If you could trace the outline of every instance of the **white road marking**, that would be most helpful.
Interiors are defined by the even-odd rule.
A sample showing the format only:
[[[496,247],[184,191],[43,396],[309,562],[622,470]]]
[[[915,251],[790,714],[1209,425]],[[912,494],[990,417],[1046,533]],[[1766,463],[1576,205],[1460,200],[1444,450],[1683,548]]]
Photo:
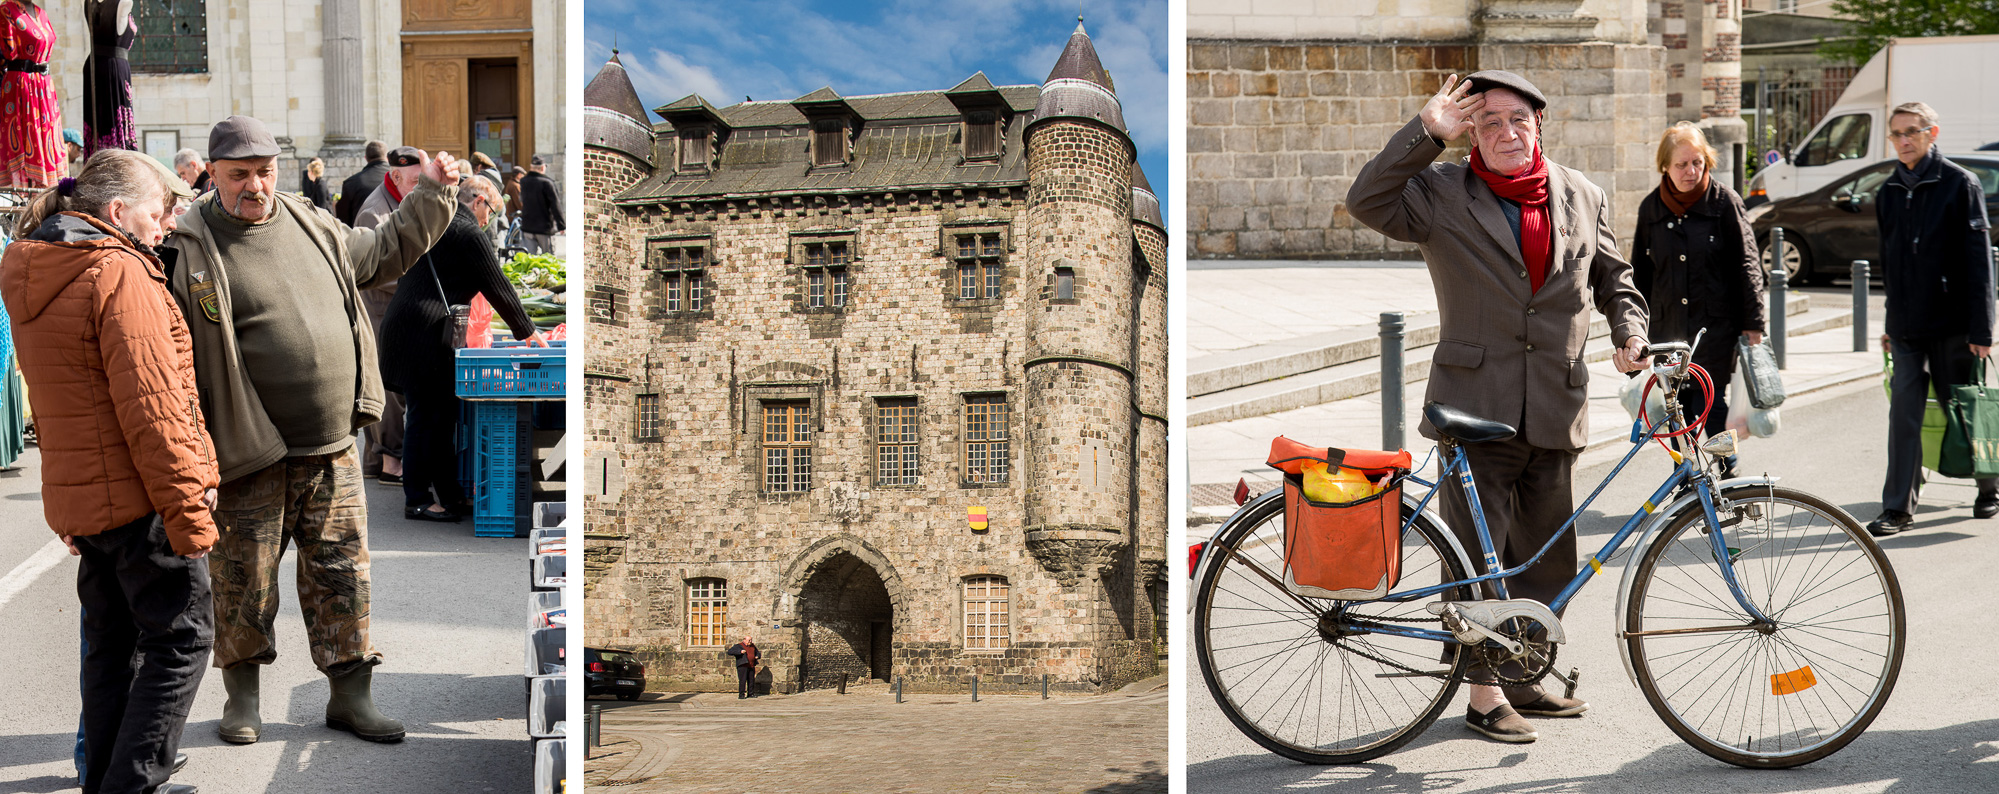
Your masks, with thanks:
[[[0,578],[0,608],[4,608],[9,601],[32,584],[40,575],[61,563],[69,554],[68,547],[57,537],[51,540],[27,559]]]

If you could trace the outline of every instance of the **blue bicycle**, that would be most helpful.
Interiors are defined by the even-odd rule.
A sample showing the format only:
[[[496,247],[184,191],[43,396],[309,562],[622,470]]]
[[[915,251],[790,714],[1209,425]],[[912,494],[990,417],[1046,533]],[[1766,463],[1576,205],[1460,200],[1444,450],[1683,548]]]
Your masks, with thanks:
[[[1374,600],[1347,601],[1308,597],[1286,580],[1283,488],[1247,501],[1201,551],[1195,569],[1194,621],[1198,662],[1214,700],[1234,725],[1267,750],[1316,765],[1359,763],[1393,752],[1423,732],[1450,702],[1471,668],[1499,679],[1472,682],[1524,686],[1551,677],[1575,685],[1555,668],[1556,650],[1567,640],[1556,614],[1635,536],[1616,602],[1619,645],[1628,672],[1662,720],[1683,740],[1711,757],[1744,767],[1789,768],[1824,758],[1858,737],[1883,708],[1897,679],[1906,640],[1903,599],[1889,560],[1857,520],[1832,503],[1761,476],[1716,480],[1717,458],[1733,452],[1733,435],[1669,447],[1675,469],[1549,604],[1505,597],[1505,579],[1538,562],[1645,445],[1681,433],[1678,386],[1704,379],[1684,342],[1647,351],[1670,418],[1651,428],[1644,417],[1633,425],[1632,448],[1530,562],[1500,571],[1462,447],[1512,437],[1513,428],[1432,403],[1425,414],[1441,436],[1442,472],[1435,483],[1409,474],[1402,496],[1400,589]],[[1437,516],[1430,503],[1453,477],[1460,482],[1475,519],[1479,566]],[[1481,584],[1498,590],[1497,600],[1480,597]]]

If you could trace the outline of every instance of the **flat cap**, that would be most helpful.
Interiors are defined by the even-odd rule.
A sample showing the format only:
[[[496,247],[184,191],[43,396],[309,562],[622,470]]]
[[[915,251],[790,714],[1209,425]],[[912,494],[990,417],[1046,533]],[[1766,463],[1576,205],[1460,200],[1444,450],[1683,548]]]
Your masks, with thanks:
[[[208,151],[208,160],[231,160],[273,157],[281,154],[281,150],[263,123],[255,118],[241,115],[232,115],[217,123],[211,130]]]
[[[1503,70],[1482,70],[1471,74],[1466,79],[1472,83],[1471,93],[1481,93],[1496,87],[1509,89],[1525,98],[1536,111],[1546,110],[1547,102],[1545,95],[1529,81],[1517,74]]]

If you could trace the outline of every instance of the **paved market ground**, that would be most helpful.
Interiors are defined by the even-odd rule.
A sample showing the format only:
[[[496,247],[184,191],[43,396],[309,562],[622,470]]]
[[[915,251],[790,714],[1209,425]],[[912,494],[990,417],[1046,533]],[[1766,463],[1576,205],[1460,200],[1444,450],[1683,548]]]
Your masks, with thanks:
[[[605,709],[602,746],[586,764],[586,782],[592,791],[752,794],[756,792],[876,793],[989,792],[1160,794],[1166,792],[1167,687],[1162,676],[1113,694],[1091,697],[985,696],[975,703],[963,695],[910,695],[899,705],[884,685],[851,689],[845,696],[826,690],[739,700],[731,694],[650,694],[635,704],[603,699],[588,701]]]
[[[374,673],[378,702],[386,713],[407,723],[409,735],[402,744],[374,745],[323,726],[327,684],[310,664],[293,586],[295,552],[287,554],[281,575],[283,608],[277,621],[279,660],[264,671],[264,740],[244,747],[224,744],[214,735],[225,697],[219,673],[208,670],[183,737],[190,764],[174,781],[194,784],[210,794],[261,792],[290,794],[416,792],[527,792],[533,770],[521,676],[527,605],[526,540],[472,538],[470,526],[411,522],[400,517],[401,490],[369,481],[374,641],[388,658]],[[77,566],[41,520],[37,451],[31,447],[19,470],[0,475],[0,655],[0,792],[40,793],[76,789],[71,757],[78,710],[78,624],[74,580]]]

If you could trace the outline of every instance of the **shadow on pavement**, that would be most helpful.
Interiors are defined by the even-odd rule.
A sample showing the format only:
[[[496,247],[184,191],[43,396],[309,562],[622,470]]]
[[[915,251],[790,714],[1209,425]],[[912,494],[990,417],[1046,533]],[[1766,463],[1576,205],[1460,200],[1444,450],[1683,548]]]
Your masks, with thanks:
[[[1153,794],[1168,790],[1168,778],[1161,770],[1161,764],[1147,761],[1139,771],[1112,767],[1105,770],[1109,772],[1137,775],[1133,779],[1114,783],[1087,790],[1084,794]]]
[[[1449,790],[1463,794],[1570,794],[1656,791],[1667,785],[1679,791],[1729,791],[1741,794],[1787,794],[1869,783],[1888,785],[1880,791],[1907,794],[1949,791],[1996,791],[1999,781],[1999,718],[1920,731],[1870,731],[1828,759],[1790,770],[1746,770],[1716,761],[1685,745],[1664,746],[1610,774],[1502,782],[1479,788],[1458,788],[1485,768],[1404,773],[1393,764],[1394,753],[1375,763],[1320,767],[1295,763],[1272,754],[1242,755],[1187,766],[1187,792],[1288,791],[1335,787],[1344,794],[1360,792],[1429,792]],[[1494,769],[1528,763],[1532,752],[1507,755]],[[1433,730],[1417,741],[1456,739]]]
[[[0,736],[0,769],[57,762],[69,765],[73,758],[76,736],[72,732],[60,734]],[[19,786],[17,790],[23,794],[39,794],[77,788],[75,777],[45,776],[7,782],[7,786]]]
[[[524,734],[519,739],[446,739],[413,736],[398,744],[374,744],[322,727],[315,728],[327,734],[324,739],[288,741],[265,790],[266,794],[297,794],[301,792],[406,791],[408,770],[371,769],[371,760],[380,756],[417,756],[436,760],[434,766],[423,773],[429,779],[454,781],[456,791],[522,792],[533,776],[533,749]]]

